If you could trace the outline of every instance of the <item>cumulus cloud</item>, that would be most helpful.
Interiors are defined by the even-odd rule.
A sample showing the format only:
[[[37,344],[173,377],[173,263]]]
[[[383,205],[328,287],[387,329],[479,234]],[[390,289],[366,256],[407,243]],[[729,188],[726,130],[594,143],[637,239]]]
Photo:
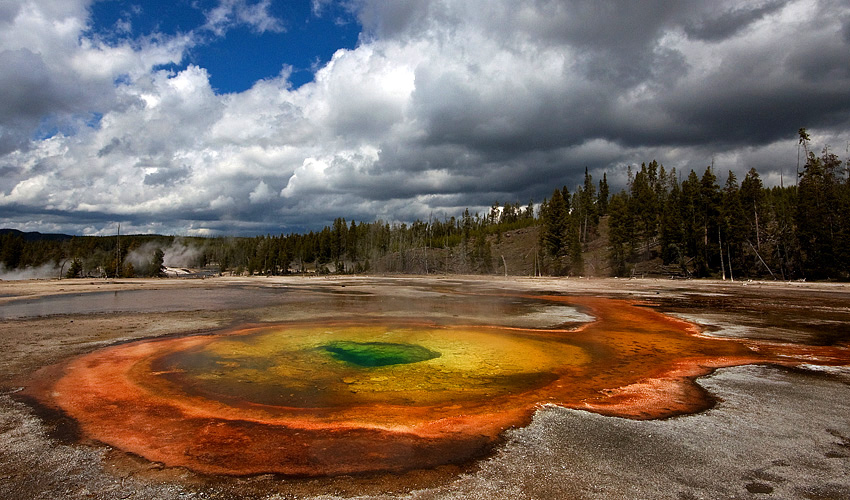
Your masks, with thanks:
[[[119,221],[131,231],[188,234],[257,233],[313,229],[336,218],[402,220],[485,209],[495,201],[540,201],[558,185],[577,186],[587,167],[596,180],[605,172],[616,187],[625,181],[625,166],[657,159],[668,168],[703,170],[713,159],[721,178],[731,169],[740,177],[753,166],[771,183],[794,177],[797,128],[809,127],[815,144],[844,145],[850,128],[850,5],[832,0],[758,0],[745,3],[655,0],[637,3],[613,1],[471,1],[448,0],[350,1],[363,30],[357,48],[338,51],[310,82],[295,89],[289,81],[289,68],[241,93],[217,95],[204,68],[165,69],[198,40],[193,35],[157,36],[109,44],[85,34],[87,1],[29,0],[0,4],[0,62],[16,71],[0,73],[0,225],[29,230],[106,231]],[[206,14],[204,29],[223,37],[234,26],[246,26],[256,32],[284,30],[284,21],[269,15],[269,1],[222,0]],[[329,2],[314,0],[313,11],[320,16]]]
[[[220,36],[224,35],[229,29],[242,25],[246,26],[258,33],[269,32],[279,32],[284,31],[284,26],[282,21],[269,13],[271,0],[261,0],[253,4],[247,0],[220,0],[218,5],[206,13],[206,23],[205,28]]]
[[[185,37],[166,39],[151,37],[131,44],[109,45],[95,38],[80,38],[86,27],[88,0],[53,1],[43,0],[28,0],[21,2],[5,2],[0,8],[0,64],[4,71],[0,72],[0,155],[28,149],[34,136],[56,129],[72,136],[101,114],[125,105],[117,80],[130,81],[148,73],[153,66],[180,61],[184,49],[191,42]]]
[[[250,202],[254,204],[267,202],[273,199],[275,195],[264,181],[260,181],[255,188],[249,195]]]

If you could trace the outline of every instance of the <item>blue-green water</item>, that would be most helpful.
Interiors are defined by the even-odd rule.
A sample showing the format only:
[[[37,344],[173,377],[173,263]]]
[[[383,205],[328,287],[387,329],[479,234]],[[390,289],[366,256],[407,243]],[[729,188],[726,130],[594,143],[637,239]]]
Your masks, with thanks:
[[[363,367],[374,367],[421,362],[440,357],[440,353],[428,349],[419,345],[381,342],[369,342],[335,341],[320,347],[332,355],[335,359]]]

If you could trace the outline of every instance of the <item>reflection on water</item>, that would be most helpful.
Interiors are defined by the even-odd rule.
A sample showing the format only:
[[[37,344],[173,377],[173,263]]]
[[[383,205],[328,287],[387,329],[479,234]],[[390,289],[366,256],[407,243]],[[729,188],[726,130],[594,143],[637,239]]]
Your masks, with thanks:
[[[56,315],[118,313],[136,313],[267,308],[258,319],[264,321],[291,320],[294,312],[314,317],[331,316],[340,312],[354,315],[363,313],[402,318],[423,317],[452,324],[464,322],[478,324],[484,321],[489,324],[528,328],[551,327],[575,325],[592,321],[592,317],[572,307],[519,297],[454,295],[432,292],[427,293],[418,291],[410,296],[404,294],[381,296],[378,301],[368,292],[328,286],[248,287],[231,286],[225,287],[136,290],[127,290],[44,296],[31,299],[16,299],[0,305],[0,319],[17,319]]]
[[[121,312],[167,312],[189,310],[233,309],[243,307],[269,305],[279,301],[280,291],[272,289],[253,289],[250,294],[239,288],[217,288],[213,289],[187,288],[178,291],[166,290],[126,290],[67,295],[58,295],[29,299],[14,300],[0,306],[0,319],[11,319],[68,314],[91,314]]]

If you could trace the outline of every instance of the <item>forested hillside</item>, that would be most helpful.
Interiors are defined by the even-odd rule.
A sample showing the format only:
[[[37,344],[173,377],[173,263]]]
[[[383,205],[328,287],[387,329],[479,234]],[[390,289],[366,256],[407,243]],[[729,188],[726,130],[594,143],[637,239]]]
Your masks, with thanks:
[[[730,171],[722,181],[710,166],[701,175],[693,171],[684,176],[653,161],[629,172],[628,188],[609,196],[606,175],[597,184],[588,173],[572,194],[567,187],[556,188],[542,204],[494,203],[487,214],[471,214],[468,209],[458,217],[392,224],[382,221],[356,223],[339,218],[320,231],[275,236],[196,238],[150,235],[98,237],[67,237],[5,231],[0,234],[0,262],[5,270],[43,270],[42,277],[75,276],[109,277],[160,276],[166,267],[206,268],[222,273],[255,274],[322,273],[468,273],[481,274],[629,276],[633,274],[688,277],[847,280],[850,276],[850,182],[842,161],[826,148],[819,157],[806,149],[806,159],[795,185],[765,188],[757,171],[751,169],[741,181]]]

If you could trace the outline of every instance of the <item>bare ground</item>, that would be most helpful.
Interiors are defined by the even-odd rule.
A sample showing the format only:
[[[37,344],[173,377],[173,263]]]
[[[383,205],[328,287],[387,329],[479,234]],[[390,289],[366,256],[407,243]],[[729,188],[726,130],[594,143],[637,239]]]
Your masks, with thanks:
[[[437,277],[395,277],[295,278],[220,278],[204,280],[38,281],[0,283],[0,498],[141,498],[400,498],[423,499],[476,498],[823,498],[850,499],[850,370],[846,368],[748,366],[721,370],[699,382],[719,400],[708,412],[657,421],[635,421],[552,407],[541,408],[530,426],[508,432],[502,445],[478,463],[403,474],[317,479],[284,478],[268,475],[244,478],[206,477],[178,468],[168,468],[76,436],[73,423],[19,396],[35,370],[104,346],[144,338],[209,331],[240,322],[331,317],[343,310],[356,312],[358,293],[383,298],[376,306],[382,314],[400,314],[420,297],[451,293],[454,298],[505,291],[588,294],[635,299],[702,325],[706,333],[779,342],[850,346],[850,288],[842,284],[593,279]],[[462,320],[493,320],[492,303],[470,300],[461,315],[450,307],[418,312]],[[167,300],[112,307],[103,292],[156,289],[153,295]],[[74,314],[75,298],[99,297],[85,314]],[[51,310],[44,297],[58,298],[71,310]]]

